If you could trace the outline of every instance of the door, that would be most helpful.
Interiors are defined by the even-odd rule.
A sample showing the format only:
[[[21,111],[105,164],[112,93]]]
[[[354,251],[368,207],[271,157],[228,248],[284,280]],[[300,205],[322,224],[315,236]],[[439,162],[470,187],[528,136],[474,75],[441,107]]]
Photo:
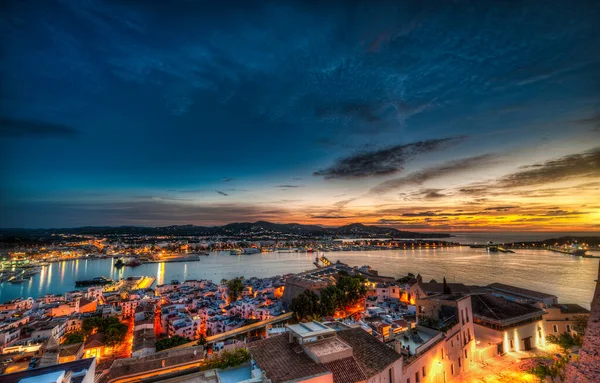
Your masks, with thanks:
[[[524,343],[524,350],[526,350],[527,351],[532,349],[531,342],[531,337],[528,337],[523,339]]]

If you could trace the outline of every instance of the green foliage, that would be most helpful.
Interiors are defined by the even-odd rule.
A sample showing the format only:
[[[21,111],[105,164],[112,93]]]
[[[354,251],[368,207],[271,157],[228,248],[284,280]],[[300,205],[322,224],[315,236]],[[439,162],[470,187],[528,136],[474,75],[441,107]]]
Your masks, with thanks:
[[[64,345],[68,345],[85,342],[84,341],[85,339],[85,335],[83,331],[79,330],[80,331],[75,331],[65,334],[65,340],[63,343]]]
[[[227,282],[228,291],[228,295],[230,302],[233,302],[237,300],[240,296],[244,288],[242,276],[231,280]]]
[[[551,334],[546,336],[546,341],[549,343],[554,344],[558,346],[562,349],[563,354],[568,354],[574,346],[581,346],[583,337],[579,335],[574,336],[570,334],[565,332],[557,336]]]
[[[201,334],[198,340],[197,345],[202,346],[206,346],[207,342],[205,335]]]
[[[120,322],[118,318],[114,317],[103,318],[96,316],[95,317],[85,318],[82,324],[82,331],[86,337],[93,333],[95,330],[98,332],[104,333],[105,337],[105,344],[108,346],[113,346],[123,342],[128,332],[128,328],[126,324]]]
[[[346,273],[340,272],[338,282],[334,285],[327,287],[320,292],[320,296],[309,290],[305,291],[292,300],[290,308],[295,314],[297,320],[300,321],[306,319],[311,320],[325,316],[330,316],[334,314],[336,310],[342,309],[355,304],[362,299],[366,295],[367,289],[364,284],[365,280],[362,276],[350,276]]]
[[[250,361],[250,354],[248,350],[244,348],[239,348],[232,350],[224,350],[218,353],[212,355],[212,357],[207,361],[206,365],[202,368],[203,370],[214,369],[225,369],[231,367],[235,367],[247,362]]]
[[[178,335],[174,335],[176,336],[161,339],[156,342],[156,350],[157,352],[184,344],[191,342],[188,338],[182,337]]]
[[[545,362],[543,361],[551,362],[551,364],[546,363],[538,363],[535,367],[528,370],[528,372],[537,377],[541,383],[546,382],[546,377],[550,376],[554,382],[557,377],[562,382],[565,377],[565,368],[569,361],[569,359],[566,355],[557,360],[551,361],[544,359],[540,359],[540,361]]]
[[[575,315],[574,318],[574,324],[573,328],[577,333],[583,337],[585,335],[585,331],[587,327],[588,322],[588,318],[589,319],[587,315]]]
[[[402,284],[406,284],[407,283],[412,279],[416,276],[415,275],[411,273],[408,273],[408,275],[398,279],[397,282]]]

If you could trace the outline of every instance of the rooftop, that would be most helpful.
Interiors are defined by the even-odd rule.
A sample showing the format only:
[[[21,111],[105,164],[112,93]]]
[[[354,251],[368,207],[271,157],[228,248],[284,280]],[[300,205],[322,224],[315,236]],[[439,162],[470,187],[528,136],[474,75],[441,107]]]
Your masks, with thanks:
[[[526,289],[510,285],[503,284],[499,283],[494,283],[487,286],[488,287],[498,291],[510,293],[515,295],[519,295],[524,297],[536,299],[540,300],[544,299],[553,298],[558,298],[554,295],[548,294]]]
[[[331,356],[337,354],[347,353],[352,356],[352,348],[347,344],[340,339],[336,337],[330,337],[321,341],[308,343],[304,346],[318,358],[322,363],[323,361],[322,357]]]
[[[509,322],[520,318],[526,316],[532,317],[544,314],[544,310],[538,308],[533,306],[508,300],[502,297],[494,296],[490,294],[482,294],[480,295],[472,295],[472,307],[474,316],[500,322]]]
[[[291,381],[308,377],[326,375],[331,373],[323,364],[317,363],[310,358],[301,348],[297,350],[298,345],[293,343],[289,343],[288,338],[285,334],[261,340],[248,345],[248,348],[257,364],[263,371],[268,379],[275,383]]]
[[[365,374],[361,369],[358,363],[354,357],[349,357],[325,363],[324,364],[333,374],[333,383],[352,383],[364,381],[368,378]]]
[[[547,307],[552,308],[560,308],[561,313],[568,314],[588,314],[591,312],[590,311],[583,307],[577,304],[553,304],[555,305],[550,305]]]
[[[312,337],[322,335],[335,333],[335,330],[328,327],[318,322],[309,322],[307,323],[301,323],[293,325],[287,325],[286,327],[301,337],[304,338]]]
[[[62,373],[70,372],[78,376],[72,376],[71,381],[73,383],[80,383],[86,375],[81,372],[86,372],[93,369],[95,370],[95,358],[88,358],[60,364],[59,364],[8,374],[2,375],[1,379],[2,383],[18,383],[23,381],[38,382],[44,382],[41,378],[43,376],[49,377],[58,376]]]
[[[376,375],[401,358],[401,355],[378,340],[359,327],[346,330],[337,331],[338,336],[352,347],[354,357],[363,372],[369,377]]]

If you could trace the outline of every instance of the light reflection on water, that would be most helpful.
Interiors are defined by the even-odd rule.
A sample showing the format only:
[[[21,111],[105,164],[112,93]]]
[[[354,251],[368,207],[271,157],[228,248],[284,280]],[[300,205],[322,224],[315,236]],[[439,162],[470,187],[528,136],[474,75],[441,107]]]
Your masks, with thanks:
[[[459,248],[340,252],[322,253],[332,261],[339,260],[353,266],[370,265],[382,274],[398,277],[410,272],[421,274],[426,282],[433,278],[440,282],[444,276],[450,281],[483,285],[495,282],[510,284],[557,295],[562,303],[578,303],[589,308],[598,271],[598,259],[587,259],[545,251],[518,251],[514,254],[488,253],[483,249]],[[126,267],[122,269],[115,268],[112,259],[92,260],[78,260],[51,264],[22,285],[5,283],[0,286],[0,303],[23,295],[35,297],[50,293],[62,293],[73,289],[76,280],[105,276],[115,279],[136,275],[155,275],[158,284],[167,283],[174,279],[182,281],[186,279],[211,279],[217,282],[239,276],[249,277],[253,276],[264,277],[313,269],[314,254],[304,253],[270,253],[236,256],[232,256],[227,252],[218,252],[194,262],[147,264],[134,268]]]

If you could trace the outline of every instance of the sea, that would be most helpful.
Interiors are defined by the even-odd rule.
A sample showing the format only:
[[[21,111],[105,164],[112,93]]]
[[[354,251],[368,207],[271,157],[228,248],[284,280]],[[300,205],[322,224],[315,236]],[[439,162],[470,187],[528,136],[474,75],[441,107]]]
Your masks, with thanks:
[[[7,282],[0,284],[0,303],[19,297],[38,297],[48,294],[60,294],[75,289],[75,281],[103,276],[115,279],[143,275],[156,277],[156,284],[169,283],[173,280],[208,279],[216,282],[237,277],[269,277],[313,269],[316,256],[324,255],[333,262],[337,260],[353,266],[369,265],[381,275],[400,277],[410,272],[415,274],[420,273],[425,281],[434,279],[440,283],[445,276],[447,281],[474,285],[485,285],[496,282],[503,283],[556,295],[561,303],[576,303],[589,308],[598,275],[600,259],[579,257],[542,250],[517,250],[513,253],[488,253],[486,249],[463,246],[400,250],[354,251],[315,253],[302,253],[276,252],[234,256],[226,252],[212,252],[198,261],[144,264],[135,268],[127,267],[116,269],[112,259],[84,259],[56,262],[44,267],[41,272],[22,284],[11,284]],[[520,236],[506,237],[506,243]],[[480,243],[485,243],[489,237],[481,238]],[[600,251],[591,254],[600,256]],[[494,241],[501,243],[501,238]]]

